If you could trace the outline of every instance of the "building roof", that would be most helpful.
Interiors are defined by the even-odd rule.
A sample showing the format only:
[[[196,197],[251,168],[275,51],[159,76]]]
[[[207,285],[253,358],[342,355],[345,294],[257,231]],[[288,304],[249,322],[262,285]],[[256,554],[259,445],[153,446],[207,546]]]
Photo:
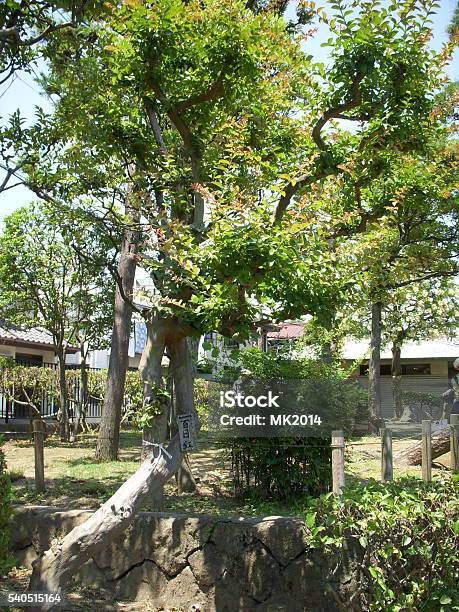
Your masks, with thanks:
[[[267,333],[268,339],[280,339],[278,340],[287,339],[296,339],[302,336],[305,324],[303,323],[284,323],[276,325],[272,325],[270,330]]]
[[[4,325],[6,324],[0,321],[0,345],[5,345],[26,348],[36,348],[46,350],[54,350],[55,346],[51,334],[43,329],[37,327],[26,329],[20,327],[12,324]],[[66,351],[73,354],[78,350],[76,347],[69,346]]]
[[[459,338],[452,339],[442,338],[434,340],[428,340],[417,342],[406,341],[402,346],[401,359],[456,359],[459,355]],[[369,357],[369,341],[364,340],[360,341],[348,340],[345,344],[343,352],[343,358],[347,360],[354,360]],[[390,347],[384,347],[381,351],[381,359],[392,359]]]

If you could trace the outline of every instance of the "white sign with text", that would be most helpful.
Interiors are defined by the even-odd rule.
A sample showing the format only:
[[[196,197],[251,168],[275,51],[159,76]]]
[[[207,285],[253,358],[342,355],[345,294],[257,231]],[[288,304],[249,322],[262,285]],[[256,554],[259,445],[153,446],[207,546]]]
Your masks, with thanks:
[[[184,414],[177,417],[179,433],[181,448],[182,452],[191,452],[197,448],[197,442],[195,430],[194,425],[193,414]]]

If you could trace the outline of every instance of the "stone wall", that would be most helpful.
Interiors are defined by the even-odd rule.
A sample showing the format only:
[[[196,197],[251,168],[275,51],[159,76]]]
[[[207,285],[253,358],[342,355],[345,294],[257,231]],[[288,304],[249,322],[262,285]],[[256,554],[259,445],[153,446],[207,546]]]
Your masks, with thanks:
[[[271,517],[260,519],[223,519],[217,517],[141,513],[126,532],[85,564],[74,581],[85,586],[106,589],[122,601],[149,601],[152,605],[210,612],[244,612],[253,610],[271,612],[335,611],[348,608],[341,603],[348,601],[354,585],[353,577],[356,571],[359,549],[347,547],[338,560],[326,557],[321,550],[309,550],[306,539],[307,529],[302,521],[293,518]],[[89,511],[65,511],[53,508],[28,506],[16,509],[12,547],[20,563],[29,567],[37,555],[48,548],[52,539],[62,536],[89,516]]]

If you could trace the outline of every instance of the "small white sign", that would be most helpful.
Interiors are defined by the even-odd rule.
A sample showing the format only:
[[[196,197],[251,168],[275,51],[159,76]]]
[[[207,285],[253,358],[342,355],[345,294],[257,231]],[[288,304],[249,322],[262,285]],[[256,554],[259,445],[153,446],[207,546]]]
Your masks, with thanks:
[[[179,434],[182,452],[191,452],[197,448],[197,442],[193,418],[193,414],[186,414],[184,415],[178,415],[177,419],[178,423]]]

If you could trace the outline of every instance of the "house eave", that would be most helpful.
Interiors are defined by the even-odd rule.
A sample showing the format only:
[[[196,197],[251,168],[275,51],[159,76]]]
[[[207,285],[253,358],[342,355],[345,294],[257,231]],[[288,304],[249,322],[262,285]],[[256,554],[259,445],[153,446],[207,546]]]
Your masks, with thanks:
[[[0,338],[0,346],[9,346],[19,348],[31,348],[35,349],[55,352],[56,350],[55,345],[42,343],[30,342],[24,340],[8,339]],[[78,348],[74,347],[67,347],[66,351],[68,355],[69,354],[74,354],[78,352]]]

